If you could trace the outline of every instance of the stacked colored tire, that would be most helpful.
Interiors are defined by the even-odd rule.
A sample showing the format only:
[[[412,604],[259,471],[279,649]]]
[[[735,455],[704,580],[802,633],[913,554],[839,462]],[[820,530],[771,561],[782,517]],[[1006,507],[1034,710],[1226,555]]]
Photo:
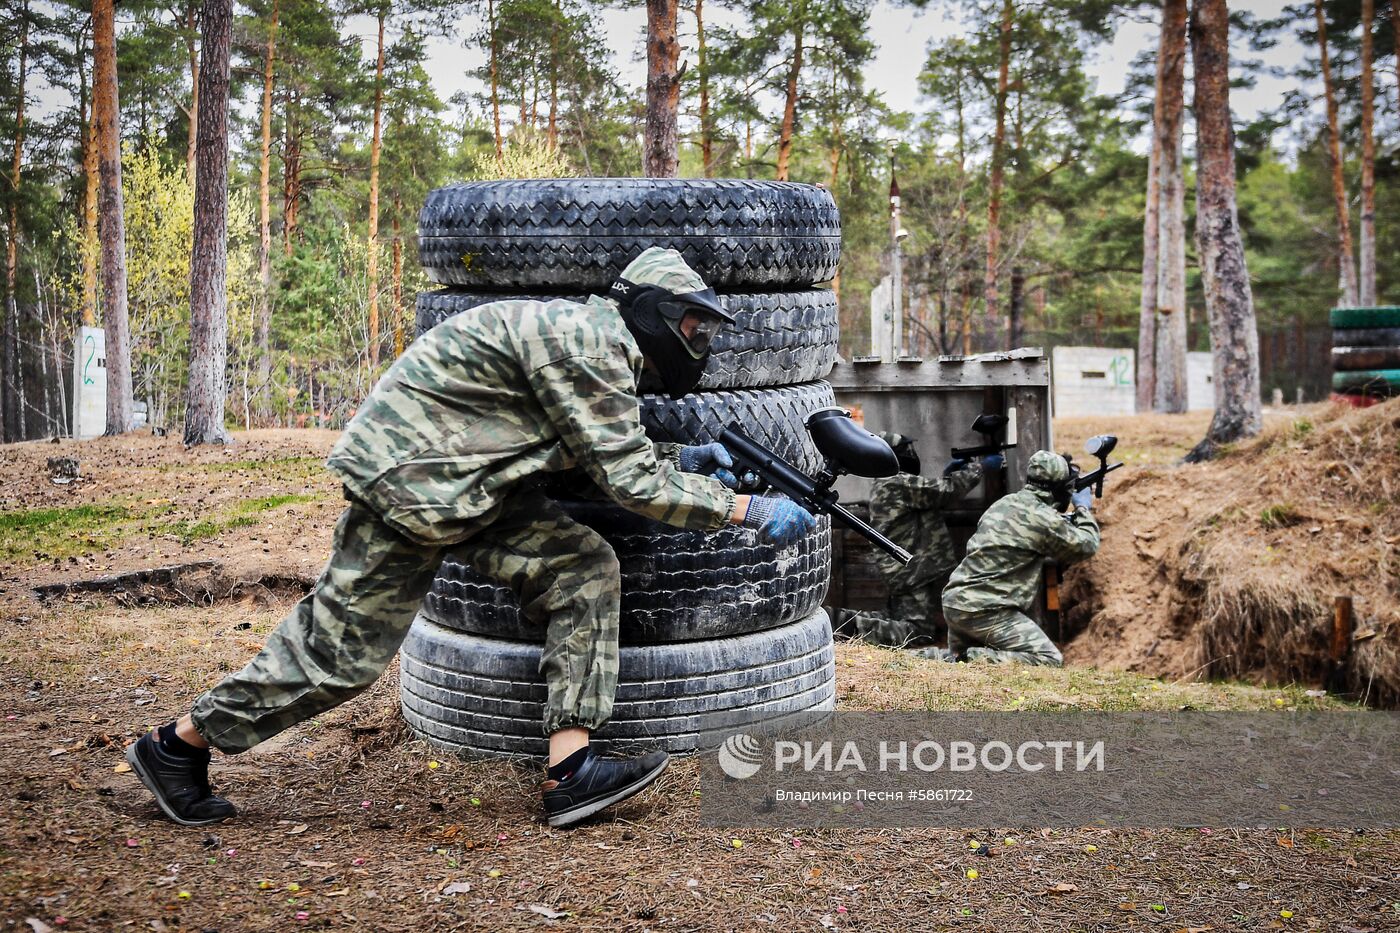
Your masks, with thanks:
[[[1400,394],[1400,306],[1361,308],[1333,308],[1330,314],[1332,333],[1332,386],[1334,399],[1355,405],[1367,405]]]
[[[821,461],[803,427],[807,413],[835,401],[825,377],[834,362],[837,342],[836,296],[816,285],[834,276],[840,248],[839,217],[828,193],[811,185],[741,180],[546,179],[458,184],[431,192],[420,216],[420,260],[430,280],[445,287],[418,296],[418,335],[452,317],[501,299],[579,297],[600,292],[644,247],[674,247],[717,292],[738,320],[716,337],[703,379],[695,393],[673,400],[649,382],[640,386],[640,417],[649,436],[658,442],[709,443],[731,421],[741,421],[753,436],[804,469],[816,471]],[[765,545],[750,531],[732,527],[710,534],[665,526],[613,506],[592,485],[561,476],[547,488],[569,514],[598,531],[615,550],[621,567],[622,604],[619,688],[612,720],[594,735],[603,747],[642,746],[684,754],[716,746],[732,731],[774,727],[833,707],[835,693],[830,623],[821,608],[830,572],[830,524],[821,516],[815,533],[786,549]],[[405,720],[426,741],[459,754],[543,756],[548,746],[540,724],[545,687],[537,669],[546,621],[524,616],[512,591],[448,556],[402,649],[401,698]]]

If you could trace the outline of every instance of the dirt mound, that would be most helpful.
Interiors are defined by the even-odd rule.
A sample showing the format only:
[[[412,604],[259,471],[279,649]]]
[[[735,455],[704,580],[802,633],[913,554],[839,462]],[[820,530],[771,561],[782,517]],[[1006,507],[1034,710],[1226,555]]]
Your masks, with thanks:
[[[1176,677],[1240,677],[1321,682],[1330,670],[1327,651],[1335,596],[1354,596],[1357,634],[1344,674],[1347,688],[1369,704],[1400,706],[1400,431],[1400,399],[1365,410],[1321,404],[1300,409],[1295,417],[1271,419],[1263,434],[1207,464],[1138,468],[1120,473],[1097,510],[1105,533],[1098,557],[1066,574],[1066,659],[1071,663]]]

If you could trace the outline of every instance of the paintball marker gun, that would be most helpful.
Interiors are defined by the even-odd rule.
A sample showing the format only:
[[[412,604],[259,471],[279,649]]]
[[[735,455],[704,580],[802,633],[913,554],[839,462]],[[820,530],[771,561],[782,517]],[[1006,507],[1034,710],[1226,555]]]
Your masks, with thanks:
[[[885,442],[864,430],[851,419],[850,412],[839,408],[824,408],[810,413],[805,426],[826,463],[823,472],[814,479],[744,433],[737,423],[731,423],[718,437],[733,457],[742,488],[750,490],[769,488],[777,490],[814,513],[825,514],[864,537],[903,565],[911,561],[910,553],[850,512],[838,502],[838,494],[829,487],[844,473],[867,477],[887,477],[898,473],[898,465],[894,452]]]
[[[1099,468],[1080,476],[1078,468],[1069,456],[1064,456],[1070,466],[1075,492],[1093,486],[1095,498],[1102,498],[1104,481],[1107,474],[1124,466],[1122,462],[1110,464],[1106,461],[1116,446],[1118,439],[1115,435],[1098,435],[1086,440],[1084,447],[1086,452],[1098,458],[1100,464]]]
[[[999,453],[1005,450],[1016,448],[1016,444],[999,443],[996,438],[998,434],[1002,434],[1009,420],[1007,416],[1003,415],[983,413],[973,421],[972,431],[983,436],[985,443],[979,446],[958,448],[953,448],[951,454],[954,459],[970,460]]]

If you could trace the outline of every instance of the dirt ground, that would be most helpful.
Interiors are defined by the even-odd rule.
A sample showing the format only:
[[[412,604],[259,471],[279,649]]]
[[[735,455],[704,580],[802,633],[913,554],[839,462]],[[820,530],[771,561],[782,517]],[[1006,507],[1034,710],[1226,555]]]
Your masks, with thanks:
[[[1106,496],[1095,510],[1103,529],[1103,544],[1097,557],[1066,575],[1066,631],[1076,635],[1064,649],[1068,663],[1172,677],[1235,677],[1258,681],[1321,680],[1327,674],[1335,597],[1350,597],[1354,610],[1355,640],[1342,672],[1348,693],[1366,703],[1390,707],[1400,704],[1400,400],[1362,409],[1326,403],[1284,408],[1267,416],[1264,433],[1206,464],[1174,462],[1205,429],[1206,415],[1138,417],[1123,427],[1126,469],[1110,475]],[[1079,449],[1082,437],[1104,429],[1097,419],[1067,419],[1056,424],[1060,449]]]
[[[232,448],[186,452],[173,440],[146,438],[0,447],[0,692],[6,748],[0,759],[0,930],[540,929],[823,930],[1400,930],[1400,834],[1364,832],[1038,830],[1034,827],[850,832],[715,831],[698,825],[696,763],[679,761],[657,785],[602,820],[565,833],[537,820],[537,771],[523,766],[451,759],[410,738],[397,715],[395,669],[357,700],[244,755],[216,762],[215,780],[244,810],[239,819],[204,833],[167,823],[121,760],[121,746],[188,706],[196,694],[253,653],[323,560],[339,492],[318,466],[334,435],[314,432],[253,432]],[[944,665],[857,643],[837,646],[840,709],[1300,709],[1338,706],[1301,683],[1270,687],[1163,680],[1084,667],[1052,671]],[[219,562],[164,579],[154,575],[87,592],[82,581],[199,560]],[[49,483],[46,460],[77,456],[84,479],[63,488]],[[67,584],[40,600],[34,588]]]

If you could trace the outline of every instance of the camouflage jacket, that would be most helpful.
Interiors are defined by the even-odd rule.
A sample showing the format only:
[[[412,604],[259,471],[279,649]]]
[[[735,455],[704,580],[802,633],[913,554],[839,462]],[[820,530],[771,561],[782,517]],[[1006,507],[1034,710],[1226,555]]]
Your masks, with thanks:
[[[581,467],[599,488],[625,508],[672,525],[713,530],[725,524],[734,509],[734,494],[713,478],[681,472],[674,458],[679,445],[653,445],[642,430],[636,386],[644,359],[612,300],[595,296],[586,303],[567,301],[501,300],[452,317],[419,338],[379,381],[331,451],[328,466],[354,496],[374,507],[390,525],[418,542],[451,544],[489,523],[514,486],[538,474]]]
[[[1006,608],[1028,611],[1039,591],[1043,559],[1049,557],[1064,565],[1090,557],[1098,550],[1100,538],[1098,525],[1088,509],[1077,508],[1069,516],[1056,510],[1050,492],[1027,487],[999,499],[985,512],[968,544],[965,558],[956,569],[943,593],[943,608],[967,613]]]
[[[904,473],[874,483],[870,504],[871,523],[914,556],[908,565],[902,565],[882,552],[876,554],[877,563],[890,589],[907,589],[946,579],[957,563],[952,541],[942,511],[973,489],[982,480],[982,467],[975,461],[946,477],[930,478]]]

